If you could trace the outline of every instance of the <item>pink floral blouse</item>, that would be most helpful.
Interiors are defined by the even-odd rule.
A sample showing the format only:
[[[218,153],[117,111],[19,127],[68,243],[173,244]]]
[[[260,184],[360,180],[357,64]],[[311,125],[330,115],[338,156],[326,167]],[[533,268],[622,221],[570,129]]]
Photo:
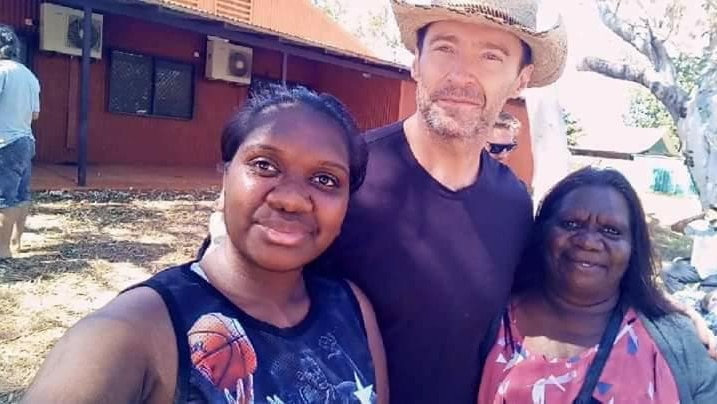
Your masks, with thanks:
[[[510,327],[515,353],[506,338],[505,327],[501,325],[497,341],[488,355],[481,382],[478,399],[478,404],[537,404],[572,403],[581,389],[585,375],[597,350],[597,345],[574,357],[550,359],[522,347],[523,338],[515,325],[515,321],[511,320]],[[612,351],[592,396],[600,402],[606,404],[625,403],[679,403],[678,390],[673,376],[666,362],[635,312],[629,309],[625,316]],[[512,306],[508,317],[514,319]]]

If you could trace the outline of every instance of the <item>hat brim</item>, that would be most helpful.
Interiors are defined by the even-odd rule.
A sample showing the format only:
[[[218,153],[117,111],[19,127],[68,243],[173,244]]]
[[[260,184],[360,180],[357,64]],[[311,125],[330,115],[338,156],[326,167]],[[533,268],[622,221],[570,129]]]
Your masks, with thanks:
[[[561,76],[565,68],[567,57],[567,37],[565,28],[561,17],[553,28],[545,31],[536,32],[519,25],[513,24],[490,15],[479,13],[465,13],[458,9],[434,6],[416,5],[395,1],[391,1],[404,46],[411,52],[416,53],[417,39],[417,31],[427,25],[435,22],[449,20],[491,26],[512,33],[528,45],[532,51],[534,70],[528,87],[543,87],[553,83]]]

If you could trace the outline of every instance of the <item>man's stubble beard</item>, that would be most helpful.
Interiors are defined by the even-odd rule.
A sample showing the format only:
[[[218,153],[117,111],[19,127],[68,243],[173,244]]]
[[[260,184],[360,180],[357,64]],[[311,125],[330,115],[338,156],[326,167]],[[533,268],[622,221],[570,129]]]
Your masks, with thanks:
[[[463,111],[449,111],[437,104],[419,80],[417,84],[417,107],[420,114],[431,134],[441,141],[468,144],[475,144],[484,142],[488,133],[501,110],[504,104],[498,105],[488,103],[483,95],[481,105],[475,107],[475,114],[469,115]]]

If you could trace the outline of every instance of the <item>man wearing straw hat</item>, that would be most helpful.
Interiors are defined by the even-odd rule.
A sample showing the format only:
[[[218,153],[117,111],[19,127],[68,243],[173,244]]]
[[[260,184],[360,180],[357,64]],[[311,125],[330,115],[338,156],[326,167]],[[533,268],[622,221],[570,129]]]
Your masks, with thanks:
[[[496,162],[484,151],[486,137],[508,98],[517,96],[524,88],[546,86],[560,77],[566,60],[566,35],[561,23],[546,31],[536,30],[537,0],[433,0],[427,5],[414,5],[402,0],[391,0],[404,45],[415,54],[411,75],[417,84],[417,113],[405,120],[366,134],[371,154],[365,183],[353,198],[341,236],[316,265],[322,272],[348,278],[364,290],[373,303],[386,347],[392,403],[475,403],[478,381],[480,344],[490,320],[505,306],[515,269],[532,222],[532,202],[525,187],[508,168]]]

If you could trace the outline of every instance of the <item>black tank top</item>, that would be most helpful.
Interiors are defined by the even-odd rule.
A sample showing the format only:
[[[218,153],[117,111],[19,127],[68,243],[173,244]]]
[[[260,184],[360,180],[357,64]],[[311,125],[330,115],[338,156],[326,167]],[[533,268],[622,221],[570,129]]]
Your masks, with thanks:
[[[208,282],[197,264],[189,263],[162,271],[147,281],[133,287],[145,286],[153,289],[161,296],[168,309],[174,329],[179,357],[178,379],[174,402],[181,403],[282,404],[305,403],[376,403],[375,376],[359,304],[347,283],[305,274],[305,281],[311,304],[307,316],[298,325],[288,328],[279,328],[252,317],[233,304]]]

